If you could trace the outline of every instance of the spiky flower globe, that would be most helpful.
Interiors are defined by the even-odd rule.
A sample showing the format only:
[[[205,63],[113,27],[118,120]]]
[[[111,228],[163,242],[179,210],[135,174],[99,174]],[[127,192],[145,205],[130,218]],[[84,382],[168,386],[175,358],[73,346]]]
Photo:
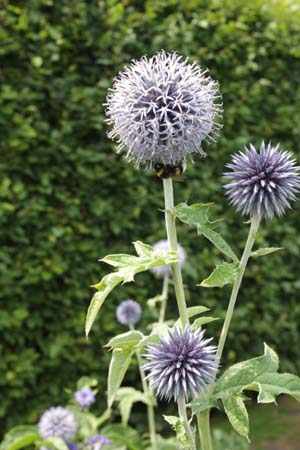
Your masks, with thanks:
[[[214,141],[220,126],[215,120],[221,113],[220,96],[217,83],[208,76],[207,71],[202,69],[196,62],[190,63],[175,53],[168,53],[162,50],[149,58],[145,56],[138,61],[134,60],[130,66],[120,73],[108,95],[106,104],[108,121],[113,127],[108,136],[118,141],[118,153],[126,148],[126,158],[137,165],[144,164],[151,166],[156,163],[175,164],[184,161],[194,153],[205,155],[201,145],[204,140]]]
[[[103,447],[101,446],[109,445],[112,441],[105,436],[101,435],[96,435],[91,437],[86,440],[87,445],[93,450],[99,450]]]
[[[88,387],[83,387],[83,388],[75,392],[74,397],[77,404],[79,405],[83,408],[88,408],[96,400],[94,392]]]
[[[252,216],[256,214],[261,218],[271,219],[275,215],[282,216],[287,208],[291,208],[290,202],[296,200],[296,194],[299,190],[300,184],[299,168],[291,152],[281,150],[279,144],[273,148],[270,142],[267,146],[262,142],[258,151],[253,145],[245,148],[245,152],[240,152],[232,156],[232,163],[226,165],[231,171],[224,174],[228,181],[225,188],[231,204],[235,206],[238,212],[243,214]]]
[[[140,319],[142,314],[142,310],[139,304],[139,303],[136,302],[132,300],[126,300],[119,304],[117,308],[116,313],[116,317],[118,321],[120,324],[128,326],[136,324]]]
[[[207,387],[213,380],[217,370],[216,350],[215,346],[208,345],[212,339],[204,339],[205,330],[193,332],[188,328],[183,332],[177,329],[170,331],[167,339],[162,337],[159,344],[152,344],[147,347],[145,357],[149,362],[144,365],[144,369],[149,372],[146,378],[156,393],[158,397],[169,401],[173,398],[176,402],[179,397],[183,396],[187,401],[189,397],[194,397],[196,393],[203,393]]]
[[[157,277],[162,278],[166,276],[170,276],[171,274],[171,269],[169,265],[159,265],[161,266],[156,266],[151,269],[151,270]],[[168,253],[169,249],[168,241],[166,240],[160,240],[153,245],[153,250],[154,248],[155,253],[160,254],[166,255]],[[179,253],[179,263],[181,267],[183,266],[186,260],[186,253],[182,246],[178,243],[177,246],[177,250]]]
[[[58,437],[66,441],[68,441],[72,439],[76,433],[78,426],[74,414],[66,408],[58,406],[59,407],[52,407],[43,413],[39,421],[38,426],[38,430],[40,435],[42,439],[47,439],[53,437]]]

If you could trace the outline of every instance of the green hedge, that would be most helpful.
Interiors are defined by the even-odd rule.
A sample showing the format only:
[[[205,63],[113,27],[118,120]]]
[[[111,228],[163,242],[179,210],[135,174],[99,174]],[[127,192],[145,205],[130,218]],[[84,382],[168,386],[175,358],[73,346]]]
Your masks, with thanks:
[[[161,287],[149,274],[137,276],[136,284],[117,289],[106,304],[102,315],[88,341],[84,339],[84,315],[92,293],[88,286],[97,281],[107,271],[96,260],[108,253],[132,251],[130,242],[139,239],[151,244],[163,237],[162,195],[161,182],[150,173],[146,174],[130,166],[114,153],[114,146],[107,140],[102,103],[114,75],[133,58],[165,48],[189,56],[210,68],[212,77],[219,80],[224,102],[224,126],[219,144],[208,148],[208,157],[188,169],[182,182],[175,183],[177,201],[215,201],[215,215],[225,217],[227,221],[219,226],[237,252],[241,252],[247,228],[228,206],[222,188],[222,172],[229,155],[250,141],[256,144],[263,138],[277,142],[299,154],[300,112],[300,12],[286,1],[200,0],[150,0],[146,1],[82,0],[39,0],[6,2],[0,13],[1,29],[0,115],[1,143],[0,213],[1,239],[0,259],[1,285],[0,343],[1,431],[14,424],[35,421],[44,408],[64,401],[64,388],[73,387],[78,377],[84,374],[97,376],[104,391],[108,356],[99,346],[119,330],[114,319],[115,304],[128,296],[142,302]],[[298,274],[300,246],[299,205],[285,217],[262,227],[257,245],[285,246],[285,251],[251,262],[239,300],[239,305],[228,341],[227,362],[260,353],[262,341],[266,341],[280,353],[284,369],[299,370],[300,311]],[[189,288],[188,297],[195,303],[205,303],[221,315],[228,300],[229,290],[205,290],[194,286],[210,272],[220,255],[193,231],[181,226],[178,237],[190,256],[185,280]],[[220,323],[210,327],[211,334],[220,332]]]

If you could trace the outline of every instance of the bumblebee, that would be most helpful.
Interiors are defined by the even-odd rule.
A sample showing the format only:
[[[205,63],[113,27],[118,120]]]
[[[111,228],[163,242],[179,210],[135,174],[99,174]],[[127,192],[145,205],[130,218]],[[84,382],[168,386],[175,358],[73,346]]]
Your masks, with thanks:
[[[154,165],[154,169],[158,177],[166,179],[168,178],[180,176],[184,171],[185,167],[182,161],[174,165],[169,164],[157,163]]]

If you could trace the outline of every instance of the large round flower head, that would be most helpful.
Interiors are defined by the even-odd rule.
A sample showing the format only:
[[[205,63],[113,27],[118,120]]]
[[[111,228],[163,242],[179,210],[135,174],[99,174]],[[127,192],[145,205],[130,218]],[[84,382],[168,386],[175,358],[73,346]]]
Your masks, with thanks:
[[[107,98],[107,109],[108,123],[113,124],[113,129],[107,136],[117,140],[119,152],[126,148],[126,158],[138,164],[144,164],[151,165],[156,163],[175,164],[185,160],[194,153],[205,155],[201,147],[202,141],[207,140],[214,140],[220,126],[215,121],[215,117],[221,115],[220,95],[218,89],[218,84],[207,75],[196,62],[191,63],[174,53],[168,53],[162,50],[149,58],[145,56],[137,61],[133,61],[131,65],[119,74]]]
[[[258,152],[251,143],[249,148],[245,147],[245,152],[241,152],[232,156],[232,163],[226,165],[232,172],[226,172],[225,177],[230,181],[225,186],[226,191],[231,203],[235,206],[238,211],[245,215],[252,215],[257,214],[260,218],[264,217],[270,219],[275,215],[281,216],[286,209],[291,207],[290,202],[296,199],[295,193],[299,190],[300,185],[299,168],[291,152],[281,150],[279,146],[273,147],[270,142],[267,147],[263,141]]]
[[[88,387],[84,387],[79,390],[75,392],[74,396],[76,403],[82,407],[82,408],[86,408],[96,401],[95,395],[91,388]]]
[[[142,310],[139,304],[139,303],[136,302],[132,300],[126,300],[124,301],[118,305],[116,312],[116,317],[119,323],[123,325],[127,325],[127,326],[136,324],[140,319],[142,314]]]
[[[161,266],[156,266],[151,269],[152,272],[158,277],[163,278],[163,277],[171,275],[171,269],[169,265],[159,265]],[[153,245],[154,252],[160,254],[164,254],[168,253],[169,249],[168,241],[166,240],[161,240],[157,242]],[[186,253],[182,246],[178,243],[177,246],[177,250],[179,253],[179,262],[181,267],[183,266],[186,260]]]
[[[150,371],[146,378],[158,396],[169,401],[173,398],[176,402],[179,396],[184,396],[187,401],[190,396],[194,397],[196,393],[202,393],[213,380],[217,370],[216,347],[208,345],[212,339],[204,339],[205,330],[193,332],[188,328],[183,332],[178,330],[170,331],[168,338],[161,338],[160,343],[148,345],[145,358],[150,361],[143,366],[146,371]]]
[[[58,437],[66,441],[68,441],[72,439],[76,433],[77,429],[77,423],[74,414],[66,408],[58,406],[59,407],[52,407],[43,413],[39,421],[38,426],[38,430],[40,435],[42,439],[47,439],[53,437]]]

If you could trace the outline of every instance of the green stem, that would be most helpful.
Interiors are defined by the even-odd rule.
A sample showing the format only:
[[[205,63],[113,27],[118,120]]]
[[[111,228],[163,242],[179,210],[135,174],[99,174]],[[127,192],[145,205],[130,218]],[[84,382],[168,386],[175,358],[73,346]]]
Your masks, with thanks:
[[[210,427],[210,412],[211,411],[207,410],[204,412],[199,414],[197,417],[198,426],[200,434],[201,444],[201,450],[213,450],[211,438]]]
[[[154,409],[153,405],[147,405],[148,426],[149,430],[150,437],[151,447],[152,450],[157,450],[156,437],[155,420]],[[140,354],[138,350],[136,353],[139,367],[140,375],[144,392],[146,394],[151,394],[152,391],[149,387],[145,378],[145,373],[142,367],[142,359]]]
[[[163,323],[165,319],[166,308],[168,296],[169,276],[167,275],[165,276],[164,276],[162,292],[161,297],[161,305],[159,315],[159,323]]]
[[[172,182],[172,177],[167,179],[163,179],[164,194],[165,206],[165,216],[166,228],[169,246],[169,251],[178,251],[177,244],[177,236],[175,224],[174,205],[173,187]],[[182,278],[180,263],[177,262],[171,265],[174,279],[175,290],[179,313],[181,320],[183,328],[185,328],[189,325],[189,321],[188,317],[185,297]]]
[[[234,309],[240,287],[250,254],[254,243],[259,226],[260,222],[260,217],[256,214],[252,216],[250,229],[247,240],[242,257],[240,263],[239,272],[237,277],[234,283],[229,303],[224,322],[218,346],[217,353],[217,358],[220,363],[223,351],[229,328],[231,322]]]
[[[260,222],[259,216],[255,214],[251,220],[251,224],[248,236],[242,257],[240,262],[238,275],[234,283],[223,326],[217,350],[217,358],[219,363],[220,363],[222,356],[225,343],[228,333],[233,314],[234,309],[241,284],[248,260],[250,256],[259,226]],[[210,411],[208,408],[204,413],[200,413],[197,417],[198,425],[200,432],[202,450],[212,450],[212,447],[210,431]],[[211,383],[208,393],[212,392],[213,386]]]
[[[147,409],[148,425],[151,445],[151,449],[153,450],[157,450],[156,435],[155,420],[154,409],[153,405],[147,405]],[[143,364],[141,355],[139,351],[136,351],[136,354],[139,368],[140,376],[144,393],[149,394],[149,398],[152,391],[149,387],[147,382],[145,378],[145,373],[142,367]],[[134,330],[134,325],[130,324],[129,327],[131,331]]]
[[[190,442],[190,450],[196,450],[196,447],[193,434],[188,419],[186,411],[186,405],[185,400],[183,396],[179,396],[178,401],[177,399],[179,417],[183,420],[184,425],[186,433]]]

